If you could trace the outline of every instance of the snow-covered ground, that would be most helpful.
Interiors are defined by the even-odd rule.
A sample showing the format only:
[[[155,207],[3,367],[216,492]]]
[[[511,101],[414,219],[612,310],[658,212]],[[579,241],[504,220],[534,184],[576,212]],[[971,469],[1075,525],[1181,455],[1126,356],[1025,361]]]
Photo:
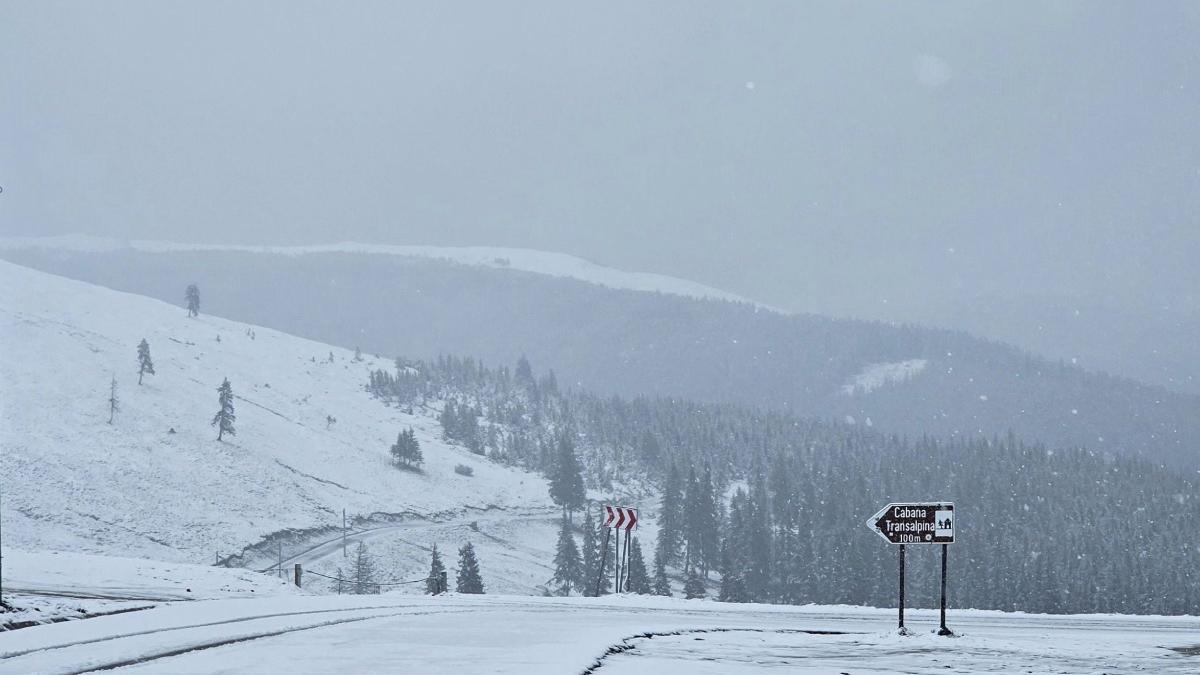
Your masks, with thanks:
[[[418,538],[421,545],[441,544],[449,562],[467,534],[480,545],[484,579],[510,592],[537,592],[537,585],[489,562],[514,545],[469,529],[472,521],[541,520],[531,556],[552,559],[554,538],[549,519],[556,513],[542,477],[499,465],[442,440],[435,409],[404,412],[371,398],[363,389],[370,369],[393,367],[391,360],[366,356],[358,362],[351,352],[269,330],[204,315],[190,319],[183,308],[58,277],[0,261],[0,421],[0,480],[3,484],[2,510],[5,547],[83,552],[209,564],[280,533],[285,558],[339,533],[345,508],[356,530],[402,523],[427,527]],[[401,471],[390,465],[388,451],[399,430],[414,427],[425,457],[424,474]],[[237,435],[218,442],[210,422],[218,407],[216,387],[228,376],[236,396]],[[149,342],[156,370],[138,386],[136,350],[143,337]],[[244,563],[262,568],[275,560],[277,548],[245,556]],[[109,425],[109,382],[117,378],[119,409]],[[411,558],[380,563],[413,566],[428,554],[411,548]],[[458,463],[473,467],[473,477],[456,474]]]
[[[887,384],[902,382],[916,376],[922,372],[928,364],[927,359],[911,359],[898,362],[870,364],[843,385],[841,390],[844,395],[853,395],[857,393],[869,393]]]
[[[76,251],[99,252],[130,250],[146,252],[209,251],[231,251],[268,253],[294,256],[323,253],[361,253],[430,258],[468,265],[517,270],[550,276],[571,278],[611,288],[662,293],[695,298],[724,300],[751,303],[763,310],[781,311],[728,292],[688,280],[654,273],[626,271],[604,266],[567,254],[520,248],[477,246],[460,247],[368,244],[353,242],[304,246],[256,246],[195,244],[142,240],[125,241],[111,238],[82,235],[45,237],[16,237],[0,238],[0,249],[16,249],[37,248]]]
[[[773,607],[645,597],[553,598],[490,596],[416,597],[390,594],[381,596],[287,596],[174,603],[139,612],[32,628],[0,635],[0,673],[76,673],[123,666],[122,672],[169,675],[273,672],[294,674],[342,672],[563,674],[589,672],[666,674],[781,672],[822,673],[1195,673],[1200,662],[1185,652],[1200,641],[1200,620],[1194,617],[1053,616],[952,611],[949,621],[960,637],[937,637],[935,613],[919,610],[908,615],[913,634],[902,638],[894,630],[895,611],[852,607]]]
[[[212,599],[236,597],[258,597],[299,592],[294,585],[269,575],[241,568],[231,568],[123,557],[52,551],[30,551],[6,548],[4,552],[4,593],[20,593],[62,597],[119,600],[160,601]]]

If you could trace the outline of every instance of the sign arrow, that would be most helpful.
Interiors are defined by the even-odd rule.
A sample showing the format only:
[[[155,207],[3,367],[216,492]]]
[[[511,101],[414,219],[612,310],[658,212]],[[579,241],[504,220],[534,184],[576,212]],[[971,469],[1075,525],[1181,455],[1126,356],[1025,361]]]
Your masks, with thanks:
[[[953,502],[919,502],[917,503],[892,503],[877,512],[866,521],[866,525],[891,544],[945,544],[954,543],[954,528],[956,519]]]

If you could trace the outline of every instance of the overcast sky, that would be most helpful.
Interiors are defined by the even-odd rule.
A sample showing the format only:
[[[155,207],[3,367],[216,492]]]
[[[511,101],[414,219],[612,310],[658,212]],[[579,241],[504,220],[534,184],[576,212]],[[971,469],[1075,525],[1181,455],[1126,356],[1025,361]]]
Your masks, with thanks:
[[[82,233],[217,243],[316,243],[351,239],[369,242],[508,245],[563,251],[624,268],[671,273],[727,288],[776,305],[843,315],[895,317],[976,294],[1054,294],[1132,306],[1148,303],[1195,312],[1200,278],[1200,2],[754,3],[644,2],[64,3],[1,0],[0,13],[0,235]]]

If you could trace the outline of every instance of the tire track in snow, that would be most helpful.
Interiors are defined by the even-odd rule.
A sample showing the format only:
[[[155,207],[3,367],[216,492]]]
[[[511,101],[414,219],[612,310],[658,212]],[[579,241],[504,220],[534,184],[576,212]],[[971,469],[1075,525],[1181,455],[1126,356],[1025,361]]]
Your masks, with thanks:
[[[174,648],[164,651],[111,662],[96,666],[89,666],[82,669],[65,671],[63,675],[82,675],[89,673],[106,671],[143,664],[158,660],[219,647],[309,630],[396,616],[413,615],[414,613],[401,611],[376,614],[367,616],[333,620],[304,626],[286,628],[251,634],[210,640]],[[466,609],[448,610],[438,612],[423,612],[419,614],[470,612]]]
[[[711,633],[747,632],[756,633],[797,634],[824,635],[838,635],[857,634],[852,632],[827,630],[782,629],[735,628],[702,628],[698,629],[682,629],[677,631],[655,632],[648,632],[630,636],[611,646],[587,668],[580,675],[592,675],[606,664],[606,660],[611,656],[622,654],[635,650],[637,646],[636,641],[651,640],[658,637],[667,637]]]
[[[341,612],[367,611],[379,609],[397,609],[413,606],[382,605],[380,606],[358,607],[272,613],[221,620],[124,633],[12,652],[0,653],[0,662],[30,654],[47,652],[79,646],[162,633],[230,624],[284,617]]]

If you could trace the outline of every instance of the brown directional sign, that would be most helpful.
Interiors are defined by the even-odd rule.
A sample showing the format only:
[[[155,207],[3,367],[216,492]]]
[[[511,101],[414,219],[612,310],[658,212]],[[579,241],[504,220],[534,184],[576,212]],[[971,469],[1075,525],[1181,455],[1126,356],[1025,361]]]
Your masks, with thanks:
[[[945,544],[954,543],[955,510],[952,502],[921,502],[917,503],[891,503],[873,515],[865,524],[891,544]]]

